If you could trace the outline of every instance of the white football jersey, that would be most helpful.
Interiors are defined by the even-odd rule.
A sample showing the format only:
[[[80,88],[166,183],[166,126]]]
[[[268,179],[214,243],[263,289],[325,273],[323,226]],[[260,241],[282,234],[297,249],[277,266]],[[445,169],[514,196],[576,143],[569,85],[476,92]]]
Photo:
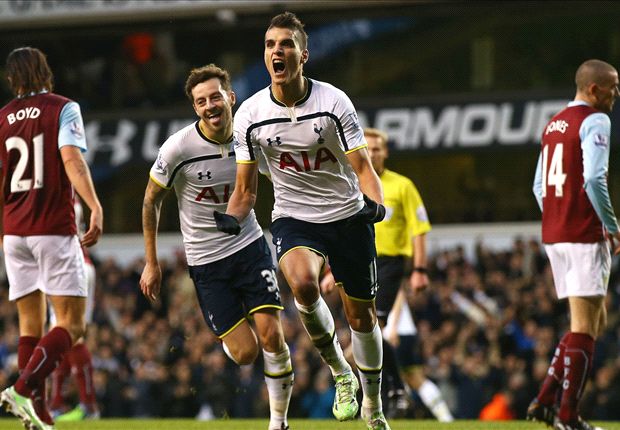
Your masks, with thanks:
[[[258,92],[241,104],[234,118],[235,150],[238,164],[259,162],[261,151],[266,161],[274,188],[275,202],[271,220],[286,217],[317,223],[325,223],[340,220],[357,213],[364,205],[357,176],[345,155],[367,146],[354,106],[346,94],[332,85],[319,81],[308,79],[308,93],[292,107],[288,107],[274,98],[270,86]]]
[[[227,204],[235,186],[236,168],[234,148],[234,139],[222,145],[207,138],[200,130],[199,123],[195,122],[170,136],[161,147],[157,158],[150,171],[150,178],[165,189],[174,188],[177,197],[181,229],[188,264],[192,266],[201,265],[219,260],[240,250],[260,237],[262,232],[253,210],[241,223],[241,233],[236,237],[217,230],[213,214],[214,210],[225,213],[227,208]]]

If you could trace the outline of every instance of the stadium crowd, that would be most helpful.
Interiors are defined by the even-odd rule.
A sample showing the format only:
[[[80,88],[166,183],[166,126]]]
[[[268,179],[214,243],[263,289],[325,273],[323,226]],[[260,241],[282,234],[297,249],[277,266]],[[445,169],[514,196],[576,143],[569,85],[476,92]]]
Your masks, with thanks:
[[[565,305],[556,301],[549,264],[538,242],[516,238],[511,249],[496,252],[478,243],[474,258],[468,258],[463,248],[445,250],[430,256],[429,265],[432,287],[427,291],[409,297],[418,328],[428,374],[437,384],[456,418],[522,419],[544,376],[557,339],[568,324]],[[144,298],[137,285],[144,262],[137,260],[127,265],[113,259],[97,261],[97,284],[94,322],[88,329],[87,343],[93,355],[94,381],[102,417],[197,417],[201,419],[224,417],[264,417],[269,415],[269,404],[260,359],[252,365],[239,367],[227,358],[217,338],[207,329],[196,302],[193,284],[187,274],[183,252],[179,252],[175,260],[164,262],[164,280],[161,299],[154,306]],[[333,395],[331,377],[300,323],[290,291],[281,281],[281,291],[285,308],[282,317],[286,339],[290,346],[296,379],[289,413],[290,417],[330,418]],[[609,326],[596,343],[593,377],[583,398],[582,415],[594,420],[618,420],[620,396],[620,325],[618,267],[613,268],[608,297]],[[0,384],[9,385],[17,376],[16,352],[18,336],[16,309],[8,300],[8,286],[5,278],[0,293]],[[338,296],[332,293],[326,299],[336,318],[340,341],[346,349],[350,339]],[[413,393],[414,402],[407,414],[411,417],[431,417]],[[68,384],[68,399],[77,398],[74,386]]]

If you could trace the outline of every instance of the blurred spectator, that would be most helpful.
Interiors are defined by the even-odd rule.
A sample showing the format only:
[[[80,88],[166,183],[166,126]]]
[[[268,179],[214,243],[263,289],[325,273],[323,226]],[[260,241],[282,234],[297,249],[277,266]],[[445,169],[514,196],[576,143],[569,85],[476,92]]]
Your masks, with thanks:
[[[523,420],[527,405],[546,373],[553,346],[568,323],[565,306],[555,302],[551,274],[539,247],[518,238],[512,249],[497,251],[479,245],[475,260],[467,260],[462,248],[444,250],[430,257],[428,265],[433,288],[408,299],[416,317],[427,374],[436,383],[449,406],[458,418],[509,417]],[[168,416],[210,418],[225,417],[266,417],[268,405],[262,387],[262,365],[236,367],[225,355],[217,338],[206,329],[185,270],[185,260],[181,252],[173,261],[164,262],[166,305],[154,309],[150,303],[140,303],[136,274],[141,270],[142,260],[123,265],[113,259],[97,262],[97,297],[94,323],[86,337],[93,355],[94,384],[103,417]],[[300,322],[285,283],[280,283],[283,305],[282,322],[296,374],[289,417],[330,417],[333,394],[330,390],[329,377]],[[595,420],[620,420],[620,359],[620,326],[618,266],[614,266],[608,296],[609,327],[598,340],[592,380],[584,393],[583,416]],[[4,288],[0,290],[0,384],[7,385],[16,375],[16,312],[8,303],[6,280],[1,280]],[[326,301],[334,314],[339,337],[345,350],[350,342],[339,299],[327,295]],[[418,400],[413,417],[428,418],[431,413]]]
[[[109,65],[111,78],[109,85],[110,105],[114,107],[145,107],[160,106],[168,102],[178,76],[173,49],[173,45],[170,41],[172,35],[165,33],[156,35],[146,32],[129,33],[122,39],[117,55]]]

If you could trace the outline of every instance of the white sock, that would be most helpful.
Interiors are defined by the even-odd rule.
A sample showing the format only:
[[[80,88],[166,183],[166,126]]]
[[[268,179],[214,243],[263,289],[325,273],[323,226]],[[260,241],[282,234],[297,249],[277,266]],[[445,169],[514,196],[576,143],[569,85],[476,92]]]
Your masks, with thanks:
[[[300,318],[313,343],[319,352],[324,361],[329,365],[333,376],[352,371],[350,365],[347,363],[335,332],[335,325],[333,317],[327,305],[321,296],[314,304],[307,306],[301,304],[295,300],[295,304],[299,312]]]
[[[285,343],[283,351],[274,353],[263,350],[265,380],[269,394],[270,414],[270,420],[269,429],[280,429],[282,425],[287,426],[287,414],[292,392],[294,376],[291,361],[289,349]]]
[[[363,391],[362,412],[363,418],[367,418],[375,412],[382,409],[381,395],[381,381],[383,356],[381,331],[378,324],[377,323],[371,332],[367,333],[351,330],[352,335],[351,340],[354,358],[359,371],[361,386]]]
[[[426,379],[422,384],[418,390],[418,394],[422,401],[439,421],[444,422],[452,422],[454,419],[447,405],[443,399],[440,390],[433,382],[428,379]]]

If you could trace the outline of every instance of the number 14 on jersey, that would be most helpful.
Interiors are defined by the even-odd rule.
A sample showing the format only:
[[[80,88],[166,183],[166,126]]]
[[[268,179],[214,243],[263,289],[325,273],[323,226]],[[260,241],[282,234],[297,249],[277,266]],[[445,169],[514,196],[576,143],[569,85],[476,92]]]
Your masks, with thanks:
[[[555,186],[555,197],[563,197],[563,186],[566,180],[566,175],[563,171],[563,143],[559,143],[555,145],[551,158],[550,164],[548,163],[549,151],[549,147],[545,146],[542,151],[542,197],[546,197],[547,191],[547,186]]]

